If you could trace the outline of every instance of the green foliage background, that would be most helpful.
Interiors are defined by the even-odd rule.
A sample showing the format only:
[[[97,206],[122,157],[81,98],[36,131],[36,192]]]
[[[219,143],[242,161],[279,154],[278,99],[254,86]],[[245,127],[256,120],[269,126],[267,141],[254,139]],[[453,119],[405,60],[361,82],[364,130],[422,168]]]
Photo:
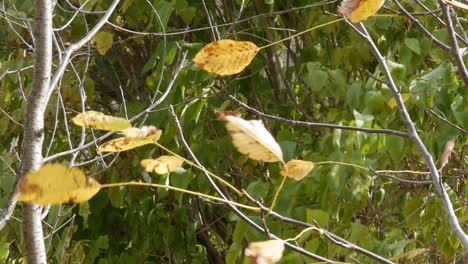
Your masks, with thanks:
[[[278,164],[263,164],[246,158],[235,150],[222,124],[216,121],[214,110],[237,110],[246,119],[259,119],[228,99],[229,94],[265,113],[289,119],[372,128],[386,128],[405,131],[398,110],[392,103],[392,94],[384,84],[370,77],[384,78],[367,44],[344,21],[320,29],[262,51],[245,71],[234,77],[218,78],[200,70],[192,63],[186,65],[175,80],[169,95],[144,121],[138,119],[137,124],[154,125],[164,130],[160,143],[183,156],[188,157],[181,146],[168,107],[174,104],[189,145],[203,165],[233,184],[269,205],[281,178]],[[137,34],[108,25],[101,30],[112,34],[112,46],[105,55],[100,55],[93,44],[81,50],[72,61],[74,70],[69,66],[61,82],[60,93],[54,93],[47,112],[44,157],[65,151],[80,143],[81,129],[71,125],[69,119],[82,110],[79,87],[86,91],[86,108],[114,115],[132,117],[150,105],[152,96],[164,94],[184,51],[189,62],[203,45],[213,41],[213,33],[228,38],[251,41],[261,46],[314,26],[334,20],[338,4],[334,2],[315,7],[292,9],[312,3],[304,0],[264,1],[245,1],[243,13],[235,24],[242,1],[205,1],[177,0],[123,0],[110,19],[111,23],[130,30],[157,34]],[[121,187],[102,191],[87,203],[51,207],[44,224],[49,263],[240,263],[244,261],[243,250],[249,242],[267,239],[264,235],[255,231],[224,206],[190,196],[163,190]],[[283,215],[320,226],[348,240],[387,258],[395,257],[414,249],[425,248],[425,252],[404,263],[448,263],[463,253],[461,244],[452,233],[439,198],[431,186],[414,186],[376,177],[366,171],[338,165],[319,165],[300,183],[288,180],[278,199],[276,210]],[[452,59],[402,17],[373,17],[364,23],[385,57],[423,141],[436,160],[440,160],[446,141],[456,140],[454,155],[443,173],[443,179],[464,230],[468,224],[466,196],[468,192],[466,135],[429,113],[429,108],[462,128],[468,128],[467,91]],[[316,162],[330,160],[356,164],[377,169],[426,171],[425,164],[414,145],[407,139],[396,136],[320,128],[304,128],[264,119],[264,123],[280,143],[286,159],[299,158]],[[95,147],[80,151],[74,161],[102,183],[138,180],[162,183],[216,195],[200,171],[184,165],[186,171],[164,176],[143,173],[139,160],[166,154],[162,150],[151,145],[124,153],[99,158]],[[4,113],[0,115],[0,206],[4,204],[15,178],[13,171],[19,171],[19,155],[26,103],[24,97],[31,87],[32,67],[18,73],[6,74],[0,81],[0,106]],[[32,64],[32,52],[17,35],[32,44],[31,36],[22,26],[14,24],[15,33],[5,20],[5,13],[20,21],[30,21],[34,14],[33,0],[13,0],[4,6],[5,11],[0,20],[0,73],[17,70]],[[339,261],[373,263],[369,258],[338,246],[314,233],[299,238],[298,244],[311,252]],[[14,217],[0,233],[0,262],[17,263],[23,257],[20,212],[17,208]],[[101,17],[93,14],[77,16],[67,28],[56,33],[60,46],[80,39]],[[266,218],[269,230],[283,238],[294,237],[302,228]],[[55,28],[63,25],[75,14],[66,1],[58,1],[54,18]],[[431,32],[447,44],[447,30],[429,15],[417,17]],[[287,249],[281,263],[311,263],[309,259]],[[85,9],[89,11],[104,11],[111,2],[90,0]],[[411,12],[424,12],[412,1],[401,1]],[[425,175],[400,175],[400,177],[423,180]],[[436,8],[436,0],[421,0],[430,8]],[[69,163],[71,156],[63,156],[54,161]],[[218,28],[210,29],[207,11]],[[255,221],[260,222],[259,214],[245,212]],[[102,132],[88,133],[86,143]],[[389,12],[397,8],[388,0]]]

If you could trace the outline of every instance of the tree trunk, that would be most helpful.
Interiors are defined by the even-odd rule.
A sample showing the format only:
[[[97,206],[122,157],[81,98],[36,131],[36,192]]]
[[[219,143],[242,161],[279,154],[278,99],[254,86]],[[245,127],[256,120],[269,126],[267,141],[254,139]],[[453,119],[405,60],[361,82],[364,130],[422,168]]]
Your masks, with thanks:
[[[34,42],[35,49],[34,66],[32,87],[28,97],[26,112],[26,120],[24,128],[23,147],[23,151],[21,169],[21,176],[31,171],[39,169],[42,165],[42,148],[44,137],[44,115],[48,99],[48,91],[50,83],[52,56],[52,18],[53,2],[50,0],[35,0],[35,7]],[[46,254],[43,235],[41,219],[41,207],[36,205],[23,204],[23,227],[26,259],[28,264],[42,263],[46,263]]]

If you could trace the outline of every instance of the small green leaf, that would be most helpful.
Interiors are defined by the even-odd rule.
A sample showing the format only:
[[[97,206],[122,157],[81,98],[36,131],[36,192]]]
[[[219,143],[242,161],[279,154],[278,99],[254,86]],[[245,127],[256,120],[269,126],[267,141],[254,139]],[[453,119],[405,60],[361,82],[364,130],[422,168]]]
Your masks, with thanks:
[[[419,55],[421,54],[420,43],[419,45],[419,40],[414,38],[406,38],[404,41],[405,45],[412,51]]]

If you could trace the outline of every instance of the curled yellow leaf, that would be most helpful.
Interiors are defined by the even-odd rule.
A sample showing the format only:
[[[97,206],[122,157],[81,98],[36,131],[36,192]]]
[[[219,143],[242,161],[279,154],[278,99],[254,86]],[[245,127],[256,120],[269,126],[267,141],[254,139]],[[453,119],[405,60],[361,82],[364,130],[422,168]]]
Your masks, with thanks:
[[[166,174],[175,170],[180,167],[183,163],[183,160],[175,156],[161,156],[156,159],[145,159],[141,161],[141,164],[145,171],[150,172],[154,171],[156,173],[161,175]]]
[[[123,137],[111,140],[106,142],[99,146],[98,151],[102,153],[103,152],[121,152],[125,151],[145,145],[154,143],[160,138],[162,131],[158,129],[154,133],[142,138],[133,138]]]
[[[18,200],[24,202],[39,204],[43,206],[60,204],[65,203],[78,203],[86,201],[93,197],[100,189],[101,185],[91,177],[87,177],[79,168],[69,168],[62,164],[47,164],[37,171],[29,173],[20,179],[19,183],[20,195]]]
[[[281,175],[287,177],[291,178],[297,181],[301,180],[303,178],[312,170],[314,166],[314,162],[299,160],[293,160],[295,159],[288,161],[285,166],[283,166],[280,172]]]
[[[122,131],[126,129],[131,127],[130,123],[127,119],[123,118],[106,115],[100,112],[92,111],[86,111],[75,116],[72,120],[73,123],[79,126],[87,128],[91,128],[99,130],[116,131]]]
[[[203,47],[195,56],[194,61],[200,69],[222,76],[226,76],[236,74],[245,69],[251,62],[258,52],[259,48],[254,43],[246,41],[238,41],[227,39],[222,40],[210,43]]]
[[[356,23],[367,20],[371,16],[377,13],[383,4],[385,0],[343,0],[339,8],[338,9],[338,13],[349,19],[352,23]]]
[[[284,242],[280,240],[269,240],[265,241],[259,242],[254,242],[249,244],[248,248],[245,249],[245,255],[251,259],[252,263],[263,264],[273,264],[279,262],[282,256],[284,249]]]
[[[232,141],[237,150],[252,159],[268,162],[272,162],[283,161],[283,156],[282,151],[279,145],[260,120],[252,120],[248,121],[236,116],[228,115],[221,119],[226,122],[226,127],[232,139]]]

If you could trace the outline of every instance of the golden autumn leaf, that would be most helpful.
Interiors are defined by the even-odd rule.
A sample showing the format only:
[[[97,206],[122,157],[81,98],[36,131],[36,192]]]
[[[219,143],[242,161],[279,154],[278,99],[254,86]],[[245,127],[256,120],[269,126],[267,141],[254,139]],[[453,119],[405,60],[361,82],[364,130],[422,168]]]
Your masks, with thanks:
[[[272,264],[276,263],[281,259],[284,249],[284,242],[280,240],[268,240],[266,241],[258,242],[254,242],[249,244],[248,248],[245,249],[245,255],[249,257],[253,264]]]
[[[349,19],[352,23],[356,23],[367,20],[371,16],[377,13],[383,4],[385,0],[343,0],[341,4],[338,9],[338,13]]]
[[[200,69],[222,76],[226,76],[236,74],[245,69],[251,62],[258,52],[259,48],[254,43],[246,41],[238,41],[227,39],[226,39],[206,44],[196,55],[194,61]]]
[[[161,175],[166,174],[175,170],[180,167],[183,163],[183,160],[175,156],[161,156],[156,159],[145,159],[141,161],[141,165],[147,172],[151,172],[153,171]]]
[[[71,203],[78,203],[86,201],[93,197],[100,189],[101,185],[91,177],[87,177],[79,168],[70,168],[62,164],[47,164],[37,171],[29,173],[20,179],[19,183],[20,195],[18,200],[24,202],[39,204],[43,206],[73,202]]]
[[[123,137],[111,140],[106,142],[99,146],[98,151],[102,153],[103,152],[121,152],[125,151],[145,145],[154,143],[160,138],[162,131],[158,129],[156,132],[145,137],[141,138],[133,138]]]
[[[226,122],[226,127],[232,139],[234,145],[238,151],[252,159],[268,162],[272,162],[283,161],[283,156],[281,148],[271,134],[266,129],[261,120],[252,120],[248,121],[236,116],[228,115],[221,119]]]
[[[149,136],[153,134],[161,133],[161,130],[160,130],[154,126],[144,126],[140,128],[136,128],[134,127],[128,128],[122,131],[122,134],[127,138],[144,138]]]
[[[126,129],[131,127],[130,123],[127,119],[123,118],[106,115],[100,112],[92,111],[86,111],[75,116],[72,120],[74,124],[87,128],[91,128],[99,130],[116,131],[122,131]]]
[[[299,160],[293,160],[295,159],[288,161],[285,166],[283,166],[280,172],[281,175],[287,177],[291,178],[297,181],[301,180],[303,178],[312,170],[314,166],[314,162]]]

